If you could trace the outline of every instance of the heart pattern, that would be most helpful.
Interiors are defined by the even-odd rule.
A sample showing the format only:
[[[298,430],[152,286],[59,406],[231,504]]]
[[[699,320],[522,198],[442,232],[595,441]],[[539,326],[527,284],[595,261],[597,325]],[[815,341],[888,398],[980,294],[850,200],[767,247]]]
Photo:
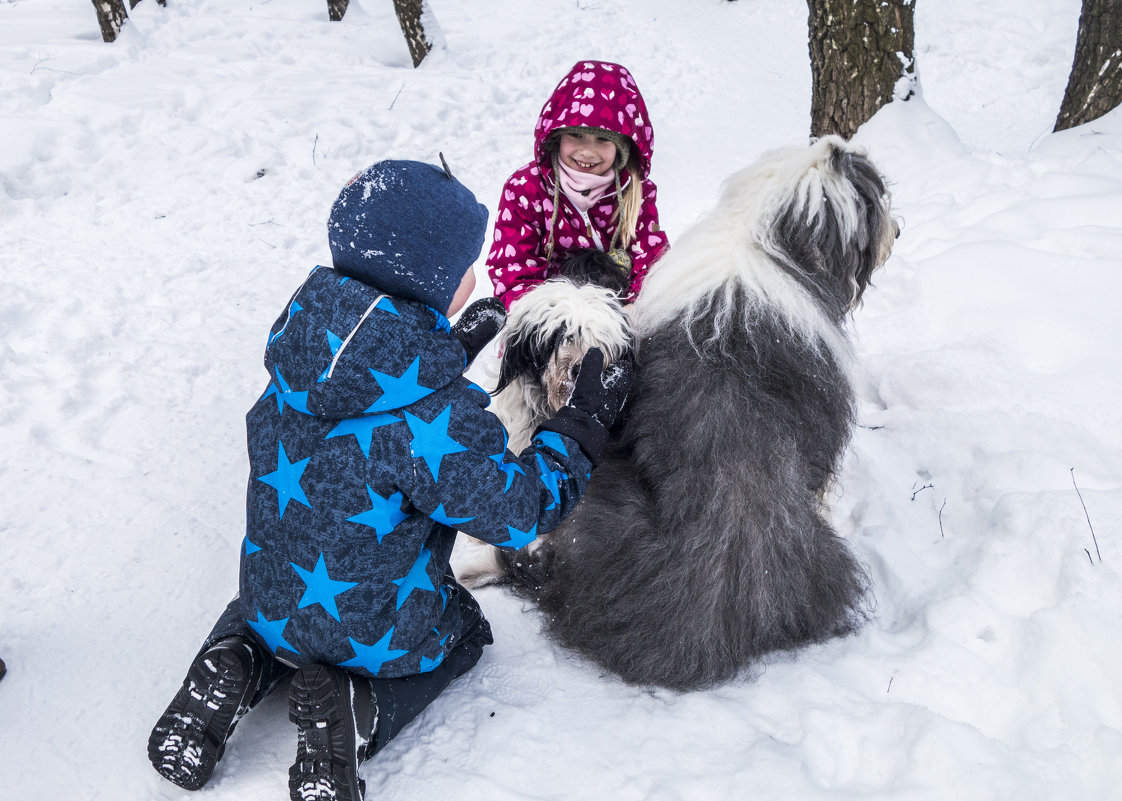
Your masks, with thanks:
[[[534,129],[535,160],[514,173],[503,188],[495,223],[492,250],[486,262],[498,296],[508,305],[545,278],[576,248],[609,247],[616,232],[617,197],[612,191],[582,216],[570,202],[562,201],[556,208],[553,200],[555,187],[551,153],[544,146],[558,127],[578,126],[606,128],[631,139],[642,173],[641,208],[629,250],[632,261],[632,298],[651,263],[661,255],[669,240],[659,227],[655,185],[647,176],[653,153],[653,129],[642,97],[631,73],[621,65],[598,61],[579,61],[559,83],[543,106]],[[625,190],[631,180],[626,174],[621,176]]]

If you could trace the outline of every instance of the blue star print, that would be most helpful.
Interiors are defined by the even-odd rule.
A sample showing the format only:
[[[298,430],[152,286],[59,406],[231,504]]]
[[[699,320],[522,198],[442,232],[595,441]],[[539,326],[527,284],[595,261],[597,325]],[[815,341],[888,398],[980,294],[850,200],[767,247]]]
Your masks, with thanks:
[[[450,437],[447,432],[451,414],[451,405],[449,405],[430,423],[404,411],[405,420],[413,435],[411,447],[414,458],[423,458],[435,480],[439,482],[439,469],[442,458],[447,455],[467,451],[468,449]]]
[[[420,356],[417,356],[406,370],[398,377],[383,373],[370,368],[369,371],[382,390],[382,396],[363,412],[368,413],[400,408],[411,404],[430,394],[432,390],[419,384]]]
[[[298,392],[292,391],[282,375],[278,366],[275,370],[276,382],[271,383],[262,397],[266,397],[276,394],[278,410],[282,415],[286,405],[304,414],[311,414],[307,408],[308,391]]]
[[[385,413],[372,414],[359,417],[344,419],[329,432],[325,439],[353,434],[365,456],[369,458],[372,439],[372,433],[375,428],[401,422],[401,418]]]
[[[564,457],[568,457],[569,455],[561,435],[553,431],[541,431],[535,438],[535,442],[545,447],[552,449]]]
[[[306,589],[298,604],[298,610],[316,604],[323,606],[324,610],[336,620],[341,621],[335,600],[336,596],[358,585],[358,582],[351,582],[332,580],[328,574],[323,553],[320,553],[317,563],[313,571],[309,571],[292,562],[290,564],[306,585]]]
[[[289,621],[287,617],[272,621],[265,619],[259,608],[257,621],[247,620],[247,624],[257,633],[270,649],[272,653],[276,654],[278,648],[283,647],[292,652],[299,654],[300,652],[296,649],[284,638],[283,633]]]
[[[430,659],[422,656],[420,660],[419,671],[421,673],[429,672],[441,664],[444,658],[444,653],[439,653],[435,659]]]
[[[514,473],[519,473],[525,476],[525,471],[516,463],[505,461],[506,452],[504,451],[489,457],[491,460],[495,461],[500,471],[506,474],[506,483],[504,489],[504,493],[508,491],[513,481]]]
[[[428,515],[431,519],[435,521],[451,527],[455,527],[460,524],[474,519],[474,517],[453,518],[448,515],[444,509],[443,504],[440,504],[433,512]]]
[[[348,518],[348,521],[374,528],[376,533],[378,544],[381,544],[383,537],[390,532],[403,520],[410,516],[401,510],[401,504],[404,499],[403,493],[399,491],[386,498],[376,493],[367,483],[366,487],[372,506],[370,510]]]
[[[400,314],[388,297],[382,297],[378,302],[375,307],[380,311],[398,316],[400,316]]]
[[[541,480],[551,494],[553,501],[547,510],[552,509],[559,505],[561,500],[560,489],[560,482],[568,479],[568,475],[561,471],[551,471],[540,453],[535,455],[539,465]]]
[[[299,482],[311,458],[309,457],[294,463],[289,461],[282,442],[278,442],[278,449],[277,470],[257,479],[277,489],[278,494],[279,518],[283,519],[288,502],[292,500],[312,508]]]
[[[321,383],[327,380],[331,372],[335,356],[343,344],[343,340],[331,331],[325,328],[325,334],[330,353],[333,358],[332,360],[317,379],[317,383]]]
[[[510,537],[506,542],[501,543],[497,543],[497,546],[506,548],[519,549],[533,541],[536,537],[537,523],[528,531],[523,531],[509,525],[506,526]]]
[[[337,664],[341,667],[359,667],[364,669],[372,675],[376,675],[384,663],[395,659],[408,653],[408,650],[390,649],[389,644],[395,631],[392,626],[387,633],[376,643],[372,645],[366,645],[348,637],[351,646],[356,656],[349,660]]]
[[[262,548],[253,543],[246,535],[244,538],[244,552],[247,556],[262,550]]]
[[[414,589],[431,591],[436,592],[435,588],[425,569],[432,555],[430,551],[422,546],[421,553],[404,578],[392,580],[394,584],[398,585],[399,589],[397,596],[397,609],[401,608],[407,598]]]

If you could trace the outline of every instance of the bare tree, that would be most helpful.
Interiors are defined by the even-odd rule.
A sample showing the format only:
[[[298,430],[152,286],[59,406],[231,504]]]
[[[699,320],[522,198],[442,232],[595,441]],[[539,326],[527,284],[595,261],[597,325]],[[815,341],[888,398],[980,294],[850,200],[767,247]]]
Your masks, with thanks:
[[[809,12],[809,44],[812,73],[811,135],[815,137],[834,133],[849,139],[863,123],[898,94],[904,99],[911,96],[915,80],[914,57],[914,0],[807,0]]]
[[[395,10],[409,49],[414,67],[418,67],[432,48],[432,37],[425,31],[424,22],[426,0],[394,0]]]
[[[127,14],[123,0],[92,0],[95,8],[102,36],[104,42],[113,42],[117,37],[124,23],[127,19]]]
[[[435,27],[435,20],[426,11],[427,0],[393,0],[396,14],[407,44],[414,67],[418,66],[432,49],[433,41],[432,31],[426,31],[425,22],[429,23],[430,27]],[[329,18],[334,21],[342,20],[349,4],[349,0],[328,0]]]
[[[103,39],[106,43],[115,41],[128,16],[123,0],[93,0]],[[130,0],[129,5],[130,9],[134,8],[141,0]],[[159,5],[166,6],[166,0],[157,0]]]
[[[1063,130],[1097,119],[1122,103],[1122,0],[1083,0],[1073,63],[1063,101],[1054,127],[1055,131]]]

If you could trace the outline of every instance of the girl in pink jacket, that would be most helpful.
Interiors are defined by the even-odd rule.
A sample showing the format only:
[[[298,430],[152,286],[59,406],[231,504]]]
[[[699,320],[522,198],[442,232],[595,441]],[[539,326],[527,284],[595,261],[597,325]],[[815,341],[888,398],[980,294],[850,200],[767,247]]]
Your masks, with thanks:
[[[576,252],[590,247],[608,253],[630,277],[629,302],[636,297],[648,269],[667,246],[667,237],[659,227],[655,184],[648,178],[653,142],[653,132],[642,97],[629,71],[619,64],[597,61],[579,61],[560,82],[542,109],[535,130],[535,159],[515,172],[503,186],[487,263],[496,294],[507,308],[519,297],[558,273],[563,263]]]

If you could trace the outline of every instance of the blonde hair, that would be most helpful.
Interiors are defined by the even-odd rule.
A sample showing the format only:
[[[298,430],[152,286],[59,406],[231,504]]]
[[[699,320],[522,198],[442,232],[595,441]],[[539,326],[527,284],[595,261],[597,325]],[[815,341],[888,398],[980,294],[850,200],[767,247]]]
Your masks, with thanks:
[[[619,200],[614,218],[616,229],[613,239],[613,247],[617,244],[624,249],[629,248],[635,238],[638,221],[643,202],[642,183],[642,174],[632,157],[625,166],[631,179],[626,189],[621,192],[619,184],[619,171],[616,172],[617,193]]]

